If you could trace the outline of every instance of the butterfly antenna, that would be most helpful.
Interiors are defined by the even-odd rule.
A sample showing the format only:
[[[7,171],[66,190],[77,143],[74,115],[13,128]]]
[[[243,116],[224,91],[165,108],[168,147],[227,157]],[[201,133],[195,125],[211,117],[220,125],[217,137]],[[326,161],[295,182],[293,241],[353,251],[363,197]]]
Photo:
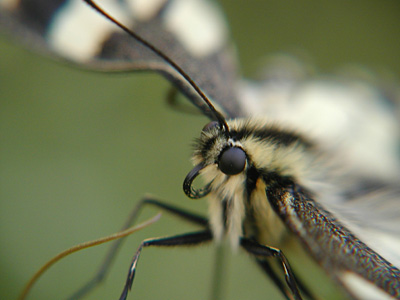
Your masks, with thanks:
[[[163,52],[152,44],[128,28],[110,15],[106,12],[94,2],[91,0],[82,0],[105,17],[116,25],[135,39],[140,43],[153,52],[165,61],[177,71],[192,87],[203,100],[207,105],[214,115],[218,121],[224,128],[226,133],[229,133],[229,128],[227,124],[225,119],[221,113],[217,111],[209,99],[204,93],[185,71],[178,65],[168,56]]]

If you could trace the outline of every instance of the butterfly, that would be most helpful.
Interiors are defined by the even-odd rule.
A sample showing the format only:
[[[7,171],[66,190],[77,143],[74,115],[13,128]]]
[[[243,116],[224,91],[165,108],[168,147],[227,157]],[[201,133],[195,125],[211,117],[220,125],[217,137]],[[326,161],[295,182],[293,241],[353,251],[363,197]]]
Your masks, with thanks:
[[[241,115],[238,112],[238,108],[231,107],[232,104],[237,103],[233,100],[235,95],[230,95],[225,97],[221,96],[215,98],[219,99],[215,102],[221,106],[219,109],[226,111],[225,113],[230,116],[235,117]],[[215,83],[217,87],[222,87],[227,85],[231,87],[231,84],[224,84],[220,82],[216,84],[220,79],[214,77],[215,73],[211,71],[212,66],[215,66],[217,64],[212,64],[209,66],[208,64],[206,69],[210,71],[211,75],[210,76],[205,76],[206,78],[211,80],[211,83],[204,84],[204,86],[198,85],[207,92],[211,94],[215,90],[207,91]],[[204,107],[204,103],[195,99],[199,99],[194,94],[190,94],[190,91],[186,90],[186,91],[194,102],[196,104],[206,113],[208,112]],[[109,65],[106,65],[106,67],[110,66],[114,69],[114,66],[120,66],[117,68],[121,68],[121,64],[126,65],[126,63],[122,58],[122,63],[119,58],[115,61],[111,61]],[[247,94],[250,95],[253,93],[258,94],[256,93],[262,94],[263,90],[252,89],[251,85],[245,87],[250,88]],[[252,98],[250,97],[246,98],[246,103],[251,103],[249,102],[255,99],[264,99],[259,96]],[[255,103],[255,111],[253,111],[253,115],[254,114],[261,109],[260,103]],[[179,59],[183,59],[185,61],[184,57],[180,57],[175,59],[184,68],[185,64],[180,62]],[[293,120],[293,115],[290,114],[287,109],[289,107],[285,107],[284,111],[289,113],[287,113],[291,120]],[[203,78],[196,78],[196,76],[191,75],[195,81],[202,82]],[[151,30],[151,34],[154,39],[158,40],[154,30]],[[270,106],[269,107],[272,116],[274,112],[275,107]],[[267,81],[264,83],[264,87],[271,82]],[[276,107],[277,111],[280,112],[282,108]],[[384,195],[383,199],[390,196],[391,195]],[[32,37],[37,41],[37,36]],[[190,60],[191,65],[195,60]],[[386,175],[389,174],[385,168]],[[75,60],[80,59],[75,57],[73,59]],[[205,74],[200,74],[197,76],[202,76]],[[294,111],[294,113],[298,113],[300,111]],[[56,36],[60,36],[60,34],[56,34]],[[223,77],[223,79],[227,79],[227,77]],[[329,145],[329,147],[333,147],[333,145]],[[177,51],[178,54],[182,52]],[[194,70],[198,68],[193,67]],[[225,71],[229,74],[231,72]],[[122,38],[118,38],[119,41]],[[59,48],[58,51],[62,51]],[[227,92],[233,92],[231,90]],[[221,94],[218,91],[217,94]],[[373,202],[373,199],[369,200]],[[287,117],[286,115],[282,117]],[[120,46],[116,48],[120,48]],[[210,97],[213,99],[214,97]],[[329,140],[325,142],[329,142]],[[173,56],[173,54],[170,55]],[[245,88],[242,89],[245,90]]]

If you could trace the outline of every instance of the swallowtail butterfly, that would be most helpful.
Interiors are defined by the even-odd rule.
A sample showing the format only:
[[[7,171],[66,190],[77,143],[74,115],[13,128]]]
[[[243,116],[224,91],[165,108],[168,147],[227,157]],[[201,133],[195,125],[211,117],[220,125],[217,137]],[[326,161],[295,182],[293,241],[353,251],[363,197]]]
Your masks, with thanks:
[[[218,237],[224,228],[219,217],[224,214],[227,220],[226,229],[234,248],[238,247],[240,232],[257,241],[266,240],[264,244],[285,249],[289,242],[274,234],[281,223],[271,210],[271,216],[266,217],[262,207],[268,203],[264,194],[249,193],[265,184],[266,195],[285,223],[315,260],[353,297],[374,299],[385,294],[374,286],[381,286],[395,298],[399,298],[399,251],[395,244],[399,245],[399,162],[395,149],[398,120],[395,116],[396,104],[389,101],[393,98],[362,82],[351,79],[336,78],[304,81],[298,77],[295,69],[280,65],[268,69],[260,83],[242,81],[236,77],[235,56],[228,39],[227,30],[214,4],[207,1],[99,1],[106,11],[159,47],[190,75],[221,112],[230,117],[266,115],[273,124],[265,135],[264,126],[254,131],[255,122],[227,123],[235,136],[233,144],[246,152],[246,180],[235,173],[216,178],[208,171],[205,182],[212,182],[211,219],[214,236]],[[120,205],[106,185],[121,181],[135,182],[139,175],[131,175],[138,166],[126,164],[131,157],[147,151],[153,153],[144,166],[147,189],[168,199],[159,180],[168,182],[170,175],[161,177],[163,173],[178,173],[178,167],[171,166],[165,170],[161,165],[152,165],[153,155],[162,157],[161,162],[170,160],[170,144],[179,144],[174,137],[192,131],[176,125],[171,136],[165,138],[166,132],[153,122],[154,105],[150,105],[152,112],[143,112],[143,102],[152,101],[149,93],[120,101],[124,114],[111,119],[120,90],[104,97],[101,84],[111,84],[104,76],[91,83],[78,71],[64,71],[68,76],[80,77],[70,88],[61,74],[54,74],[61,80],[48,103],[37,90],[38,84],[49,88],[53,83],[51,76],[42,79],[39,72],[32,77],[27,74],[32,56],[25,56],[26,66],[13,70],[19,79],[13,101],[20,101],[19,122],[13,122],[15,116],[9,113],[8,97],[2,96],[5,128],[4,152],[14,159],[14,169],[5,160],[4,177],[4,201],[14,202],[23,197],[32,200],[21,204],[32,223],[46,222],[45,227],[21,241],[9,240],[20,244],[19,250],[34,269],[38,262],[30,260],[29,248],[38,246],[47,250],[52,239],[49,235],[62,235],[66,246],[74,243],[67,234],[49,228],[48,224],[61,223],[73,228],[77,214],[86,219],[92,208],[101,209],[94,199],[86,209],[75,202],[76,194],[83,190],[112,202],[113,207]],[[186,94],[203,113],[213,118],[205,104],[167,64],[140,46],[127,34],[113,34],[117,28],[88,7],[77,1],[23,1],[3,1],[0,16],[0,24],[32,48],[46,54],[71,60],[83,68],[93,68],[108,71],[127,71],[133,69],[159,69]],[[146,271],[146,254],[143,254],[136,281],[151,281],[148,288],[161,290],[161,295],[170,294],[176,298],[167,277],[173,282],[183,275],[179,283],[201,279],[207,285],[204,276],[194,277],[195,267],[188,274],[178,269],[186,267],[178,260],[164,269],[165,259],[153,260],[157,270]],[[134,139],[141,139],[144,127],[153,127],[153,131],[145,135],[157,140],[152,149],[128,145],[113,158],[107,157],[118,169],[99,165],[106,152],[115,151],[115,144],[123,146],[130,137],[125,128],[136,128]],[[262,144],[267,148],[278,147],[275,158],[287,162],[267,174],[258,171],[264,169],[264,150],[253,152],[256,145],[247,150],[243,137],[251,138],[253,142],[272,141],[272,145]],[[308,287],[320,276],[306,277],[295,262],[298,254],[294,252],[287,260]],[[233,189],[235,195],[252,200],[255,207],[245,206],[246,221],[241,229],[243,210],[233,201]],[[72,213],[67,213],[69,220],[56,218],[53,210],[64,210],[61,198],[75,205]],[[241,280],[248,298],[261,297],[253,294],[257,284],[248,279],[247,273]],[[364,247],[343,247],[357,241],[355,236],[375,250],[363,252]],[[112,211],[104,208],[100,220],[84,223],[99,227]],[[93,138],[97,135],[97,147],[80,149],[79,144]],[[64,284],[65,276],[49,284],[57,286],[57,297],[68,294],[60,290]],[[355,234],[351,235],[341,228],[328,229],[328,220],[334,220]],[[36,209],[39,201],[44,201],[47,213],[38,219]],[[306,205],[303,218],[295,217],[300,206],[291,205],[292,201]],[[204,131],[201,136],[206,140],[216,134],[218,126]],[[164,271],[164,287],[154,283],[152,278]],[[90,179],[102,182],[102,189],[95,191],[90,189]],[[77,119],[64,129],[57,117]],[[52,190],[51,182],[64,182],[64,192]],[[57,173],[53,160],[59,160],[67,174]],[[141,111],[145,118],[136,124],[132,111]],[[88,89],[97,89],[100,94],[78,98]],[[142,84],[150,78],[140,79],[136,76],[129,84]],[[10,136],[26,132],[23,140],[16,142]],[[288,291],[278,265],[275,270],[283,283],[283,290]],[[192,117],[180,117],[179,124],[194,122]],[[193,291],[183,298],[205,298],[208,294],[192,295]],[[103,103],[97,111],[93,109],[98,96]],[[185,17],[181,23],[175,17],[181,9]],[[166,84],[157,78],[151,77],[152,85]],[[211,142],[201,142],[203,148],[212,151]],[[225,193],[225,209],[220,207],[221,193]],[[38,152],[43,143],[48,150],[48,154]],[[312,216],[312,207],[324,210]],[[350,118],[350,122],[339,122],[340,116]],[[119,194],[119,198],[132,200],[132,196]],[[14,218],[14,214],[4,215],[3,221]],[[382,262],[380,254],[396,267]],[[38,243],[34,236],[44,236],[44,241]],[[95,122],[90,113],[102,115]],[[315,148],[324,155],[313,157]],[[181,203],[188,208],[201,204]],[[33,97],[31,102],[22,102],[24,97]],[[101,60],[90,60],[100,52]],[[129,257],[137,243],[126,252]],[[372,268],[374,262],[381,262],[380,267]],[[228,298],[244,298],[237,293]],[[272,232],[260,232],[260,228],[267,228]],[[253,249],[251,245],[243,243],[247,250]],[[68,137],[62,142],[56,135]],[[269,288],[263,295],[273,295]],[[70,97],[69,101],[62,102],[62,97]],[[117,78],[128,84],[128,78]],[[322,230],[318,232],[306,230],[310,228]],[[161,234],[158,227],[153,236]],[[135,281],[133,293],[139,288]],[[388,105],[393,105],[392,111],[387,111]],[[275,224],[263,224],[273,219]],[[242,190],[234,189],[244,183]],[[21,178],[26,190],[20,187]],[[235,172],[221,166],[228,173]],[[79,270],[83,266],[75,266],[74,271]],[[72,36],[63,30],[72,30]],[[8,59],[1,61],[7,67]],[[64,106],[55,106],[59,100]]]

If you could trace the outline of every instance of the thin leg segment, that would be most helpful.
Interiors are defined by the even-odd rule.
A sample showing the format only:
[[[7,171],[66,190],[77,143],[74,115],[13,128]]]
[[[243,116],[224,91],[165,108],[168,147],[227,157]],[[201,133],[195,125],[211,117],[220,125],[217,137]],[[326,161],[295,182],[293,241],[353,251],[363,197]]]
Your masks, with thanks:
[[[162,202],[153,198],[146,197],[137,204],[130,214],[121,230],[124,230],[133,225],[139,215],[141,210],[144,205],[151,205],[177,216],[188,222],[199,225],[204,228],[208,228],[208,219],[199,215]],[[82,298],[93,289],[104,279],[108,272],[124,239],[123,238],[114,242],[110,248],[104,260],[99,269],[91,280],[90,280],[72,295],[67,300],[76,300]]]
[[[203,231],[168,237],[144,240],[139,247],[134,256],[130,267],[125,285],[119,300],[126,300],[127,295],[132,286],[136,270],[138,260],[142,250],[146,247],[153,246],[161,247],[180,246],[193,246],[208,242],[212,240],[212,236],[211,231],[207,229]]]
[[[285,297],[285,298],[289,300],[293,297],[292,296],[291,292],[287,289],[285,285],[276,273],[275,271],[266,259],[259,259],[257,258],[256,260],[258,264],[274,283],[282,293]],[[319,298],[315,296],[305,284],[301,281],[299,276],[297,276],[293,269],[292,271],[293,273],[299,289],[301,290],[302,294],[302,295],[307,297],[307,299],[314,300],[320,299]]]
[[[285,285],[279,277],[266,259],[259,259],[257,258],[256,260],[258,264],[273,282],[281,292],[282,294],[287,300],[291,300],[291,296],[290,291],[288,291]]]
[[[303,300],[299,292],[295,279],[295,277],[286,258],[282,252],[282,251],[276,248],[267,246],[261,245],[251,240],[244,238],[242,238],[240,242],[241,246],[248,252],[256,256],[261,258],[272,257],[276,257],[280,262],[283,268],[286,282],[291,292],[291,296],[293,296],[295,300]],[[273,280],[278,278],[275,273]],[[286,296],[286,292],[282,293]]]

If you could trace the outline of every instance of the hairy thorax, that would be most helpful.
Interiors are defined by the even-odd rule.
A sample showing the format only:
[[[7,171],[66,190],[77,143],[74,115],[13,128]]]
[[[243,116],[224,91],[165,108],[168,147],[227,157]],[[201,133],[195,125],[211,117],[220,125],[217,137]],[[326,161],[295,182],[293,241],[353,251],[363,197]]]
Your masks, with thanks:
[[[195,164],[201,163],[205,166],[202,170],[201,175],[210,186],[209,203],[210,224],[215,238],[218,242],[227,235],[234,249],[238,247],[240,238],[244,236],[256,240],[262,244],[278,245],[285,233],[283,224],[270,205],[266,195],[269,185],[289,180],[306,186],[315,179],[315,168],[317,157],[313,144],[295,132],[285,131],[261,119],[244,119],[228,122],[230,133],[228,138],[218,126],[203,131],[197,143],[193,159]],[[243,171],[234,175],[225,175],[219,168],[219,159],[224,150],[230,147],[239,147],[246,153],[246,164]]]

